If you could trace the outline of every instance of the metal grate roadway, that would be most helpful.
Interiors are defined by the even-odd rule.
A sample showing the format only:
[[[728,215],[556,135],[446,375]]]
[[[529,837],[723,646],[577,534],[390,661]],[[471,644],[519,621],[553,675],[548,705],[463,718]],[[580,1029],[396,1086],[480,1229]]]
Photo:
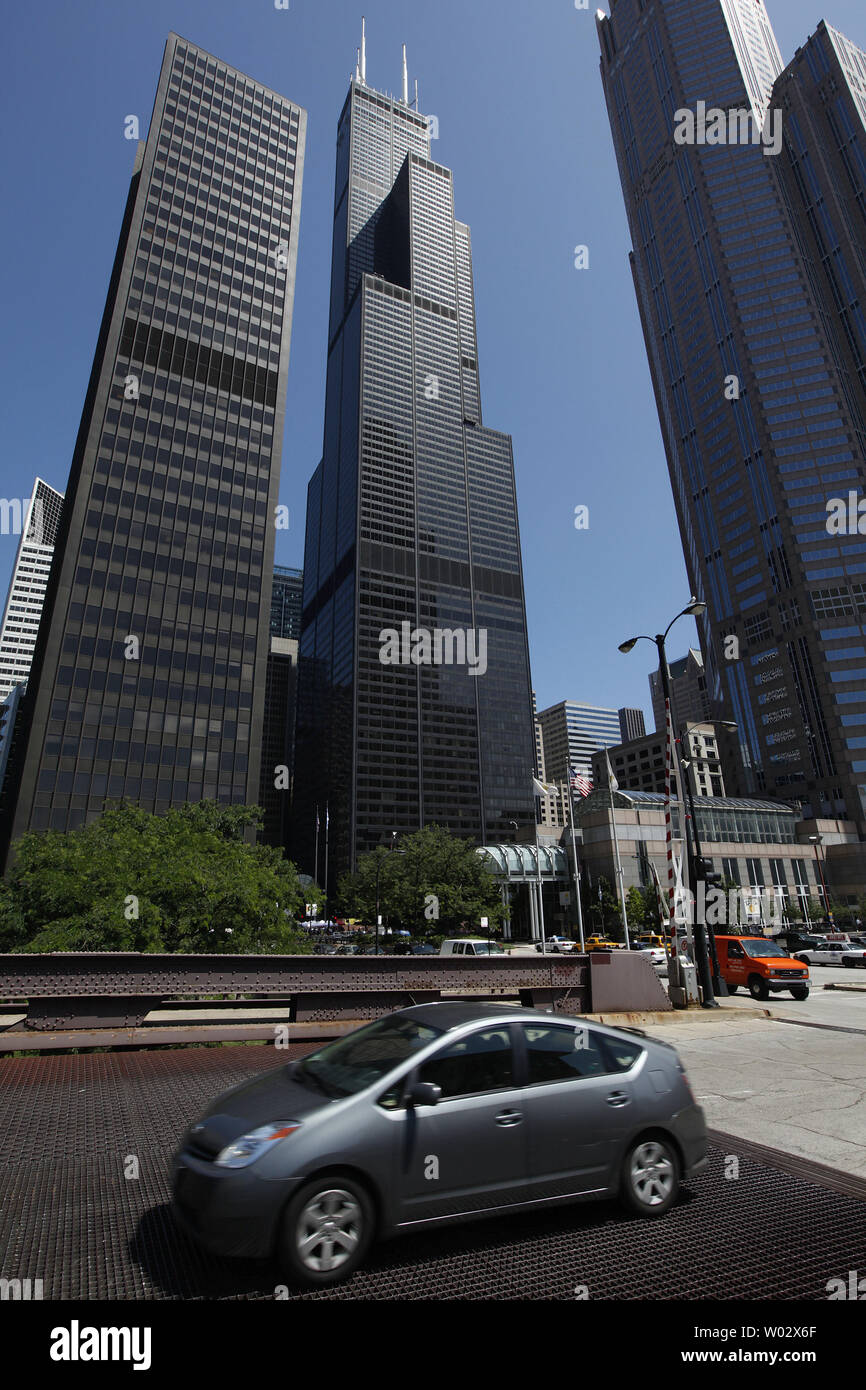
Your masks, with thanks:
[[[202,1252],[174,1226],[169,1205],[167,1162],[182,1128],[221,1090],[313,1048],[312,1042],[276,1052],[272,1047],[242,1046],[10,1058],[0,1061],[0,1271],[8,1278],[42,1278],[45,1299],[253,1299],[272,1298],[283,1277],[270,1262],[224,1262]],[[656,1223],[628,1216],[614,1203],[569,1206],[418,1234],[378,1245],[349,1283],[325,1292],[289,1292],[292,1298],[345,1300],[526,1299],[573,1300],[579,1284],[595,1299],[826,1299],[827,1280],[866,1268],[866,1185],[852,1179],[836,1192],[815,1177],[819,1170],[785,1156],[786,1172],[766,1160],[770,1152],[715,1134],[709,1174],[687,1185],[678,1208]],[[723,1159],[728,1152],[740,1154],[740,1178],[726,1182]],[[139,1179],[124,1178],[124,1160],[132,1154],[139,1160]]]

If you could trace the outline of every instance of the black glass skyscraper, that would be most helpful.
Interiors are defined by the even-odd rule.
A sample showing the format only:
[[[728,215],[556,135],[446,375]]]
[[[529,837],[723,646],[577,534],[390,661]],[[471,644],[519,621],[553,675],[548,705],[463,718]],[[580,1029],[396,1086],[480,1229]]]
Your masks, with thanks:
[[[147,141],[139,146],[72,466],[27,698],[29,731],[22,763],[13,835],[30,828],[70,829],[99,814],[106,799],[125,797],[154,812],[201,797],[236,803],[258,800],[264,679],[268,652],[274,536],[295,273],[306,114],[289,101],[172,33],[167,42]]]
[[[429,120],[409,106],[405,72],[402,100],[368,87],[363,55],[338,124],[330,326],[323,457],[309,486],[300,659],[294,823],[302,860],[312,866],[316,813],[328,806],[331,875],[377,844],[432,822],[479,841],[513,837],[512,821],[532,825],[533,724],[520,547],[510,437],[482,425],[469,227],[455,220],[451,172],[432,159]],[[399,652],[387,654],[388,633],[399,636]],[[470,643],[475,656],[486,643],[486,660],[470,663]],[[450,633],[436,659],[436,633]],[[429,662],[422,648],[424,633],[432,640]]]
[[[609,17],[598,15],[603,80],[632,239],[632,266],[690,581],[709,611],[699,623],[711,711],[737,721],[740,756],[729,790],[800,801],[806,818],[846,818],[866,837],[866,537],[855,527],[835,536],[828,531],[828,502],[866,492],[866,321],[864,317],[864,188],[866,184],[866,57],[826,25],[785,70],[763,0],[612,0]]]

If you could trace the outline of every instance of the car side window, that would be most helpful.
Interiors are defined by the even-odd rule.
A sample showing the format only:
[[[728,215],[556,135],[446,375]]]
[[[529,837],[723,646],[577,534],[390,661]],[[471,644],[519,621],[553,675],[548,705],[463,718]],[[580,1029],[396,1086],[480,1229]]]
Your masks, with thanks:
[[[528,1084],[533,1085],[556,1081],[577,1079],[605,1074],[609,1069],[596,1034],[590,1029],[559,1025],[527,1024],[523,1028],[527,1060]]]
[[[442,1100],[462,1096],[509,1088],[513,1085],[513,1050],[508,1027],[502,1026],[492,1029],[480,1030],[442,1049],[419,1068],[416,1079],[421,1082],[431,1082],[441,1088]]]
[[[728,948],[728,959],[737,959],[743,957],[743,952],[741,947],[737,944],[731,943]]]

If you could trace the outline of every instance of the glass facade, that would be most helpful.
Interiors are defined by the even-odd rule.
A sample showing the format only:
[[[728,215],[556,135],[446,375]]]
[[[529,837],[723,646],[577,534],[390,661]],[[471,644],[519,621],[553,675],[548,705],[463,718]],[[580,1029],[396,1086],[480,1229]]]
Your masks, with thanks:
[[[148,140],[139,147],[72,469],[34,666],[33,693],[13,834],[32,828],[71,829],[98,815],[106,798],[127,798],[154,812],[188,800],[257,801],[271,583],[306,116],[297,106],[173,34],[168,38]]]
[[[546,779],[550,782],[560,783],[568,781],[570,767],[581,775],[591,779],[593,775],[592,756],[597,750],[618,745],[621,741],[620,715],[617,710],[591,706],[574,701],[566,701],[538,713],[538,719],[542,733]]]
[[[272,637],[298,640],[300,635],[303,595],[303,571],[281,566],[274,566],[270,620],[270,633]]]
[[[295,828],[301,861],[312,863],[316,806],[330,808],[330,864],[335,874],[376,844],[434,822],[480,842],[513,832],[510,822],[531,825],[534,742],[520,548],[510,438],[481,425],[469,228],[455,220],[451,172],[432,161],[427,119],[403,103],[384,96],[354,80],[338,126],[330,332],[323,456],[309,487],[304,574],[304,611],[300,649]],[[485,669],[456,660],[382,660],[383,631],[401,632],[405,622],[409,634],[460,633],[486,645]]]
[[[700,629],[712,715],[737,721],[741,756],[726,781],[738,792],[798,798],[810,814],[848,817],[866,828],[866,791],[842,736],[842,704],[863,703],[863,688],[840,689],[829,678],[817,624],[857,616],[866,572],[866,539],[827,535],[826,501],[866,485],[866,398],[854,364],[857,316],[853,299],[830,313],[816,260],[807,245],[810,225],[824,229],[828,279],[841,285],[862,227],[831,225],[805,154],[809,145],[816,167],[837,148],[840,178],[863,180],[864,113],[839,82],[835,135],[798,119],[790,89],[810,71],[802,53],[785,71],[761,0],[614,0],[609,18],[599,17],[603,79],[633,241],[633,270],[689,576],[695,592],[709,607]],[[676,112],[698,110],[698,104],[753,120],[762,140],[781,124],[783,139],[775,156],[759,142],[675,142]],[[842,46],[827,41],[825,61]]]

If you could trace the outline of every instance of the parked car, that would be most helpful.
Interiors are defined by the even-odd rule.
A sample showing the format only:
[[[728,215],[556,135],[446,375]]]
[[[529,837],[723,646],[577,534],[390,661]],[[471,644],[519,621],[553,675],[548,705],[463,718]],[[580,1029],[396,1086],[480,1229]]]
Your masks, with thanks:
[[[217,1098],[183,1136],[171,1172],[174,1210],[182,1227],[216,1255],[278,1258],[290,1277],[318,1287],[345,1279],[360,1265],[374,1239],[409,1229],[576,1199],[620,1197],[639,1216],[661,1218],[676,1202],[681,1180],[702,1173],[707,1165],[706,1123],[674,1047],[640,1033],[508,1005],[443,1002],[399,1010],[328,1044],[306,1057],[242,1083]]]
[[[655,968],[666,970],[668,965],[668,959],[666,950],[662,947],[656,946],[642,946],[638,945],[632,948],[637,953],[649,959]]]
[[[429,943],[417,943],[410,948],[410,954],[421,955],[437,955],[440,953],[435,946]]]
[[[545,938],[544,945],[540,941],[535,944],[536,951],[540,953],[544,951],[551,953],[569,953],[575,950],[579,950],[579,945],[573,939],[558,935],[553,935]]]
[[[796,1000],[805,1000],[809,994],[810,975],[808,965],[804,965],[799,958],[792,958],[783,947],[767,938],[724,936],[715,936],[720,972],[732,995],[741,986],[746,987],[754,999],[764,1000],[772,993],[788,990]]]
[[[813,947],[796,950],[794,959],[815,965],[858,965],[866,954],[866,949],[854,946],[848,942],[834,941],[823,941]]]
[[[826,939],[813,933],[804,933],[788,930],[782,932],[774,939],[792,953],[801,950],[819,949]]]
[[[465,955],[472,956],[505,955],[505,953],[497,943],[488,941],[482,938],[456,938],[443,941],[439,954],[443,956]]]

